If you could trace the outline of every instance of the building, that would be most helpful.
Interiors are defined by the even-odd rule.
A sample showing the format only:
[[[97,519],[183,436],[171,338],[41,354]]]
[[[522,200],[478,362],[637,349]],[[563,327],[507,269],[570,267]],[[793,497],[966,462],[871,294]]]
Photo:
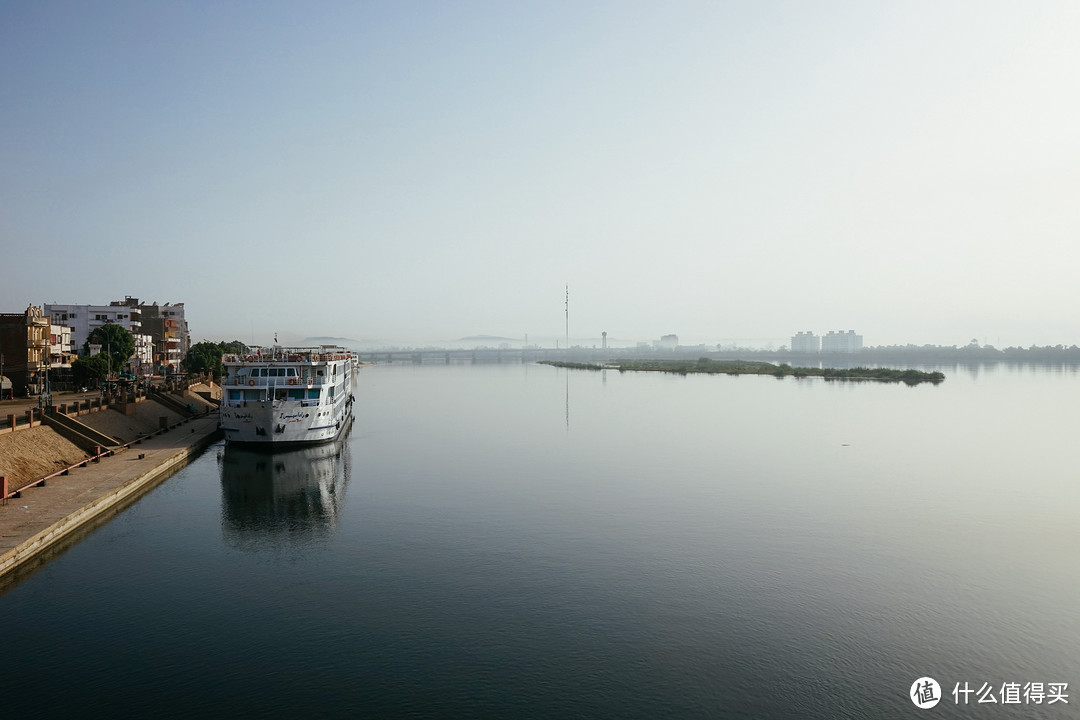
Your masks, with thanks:
[[[51,322],[41,308],[29,305],[24,313],[0,313],[0,374],[11,379],[14,396],[24,396],[42,393],[47,389],[51,347]]]
[[[657,343],[656,348],[663,350],[673,350],[677,349],[679,344],[678,337],[676,334],[666,334],[668,335],[663,335]]]
[[[65,325],[71,327],[71,343],[74,351],[80,353],[94,330],[107,324],[117,324],[127,330],[134,336],[143,334],[140,312],[138,308],[115,302],[107,305],[44,304],[44,310],[54,325]]]
[[[159,305],[155,302],[151,305],[141,304],[138,299],[128,296],[123,300],[113,301],[106,305],[78,305],[46,304],[44,308],[54,324],[71,326],[71,343],[75,352],[80,352],[93,330],[106,324],[117,324],[129,331],[135,339],[135,350],[128,371],[143,375],[149,369],[177,368],[189,348],[189,341],[183,303]]]
[[[857,334],[852,330],[847,331],[829,331],[826,335],[821,338],[821,352],[826,353],[855,353],[862,349],[863,345],[863,337]]]
[[[50,366],[55,367],[70,367],[71,362],[78,356],[72,342],[73,327],[52,323],[50,329]]]
[[[791,339],[790,350],[793,353],[818,354],[822,349],[820,336],[815,335],[812,331],[797,332]]]
[[[190,338],[184,312],[184,303],[166,304],[159,306],[156,301],[149,305],[139,305],[145,329],[153,340],[152,358],[155,366],[177,368],[190,348]]]

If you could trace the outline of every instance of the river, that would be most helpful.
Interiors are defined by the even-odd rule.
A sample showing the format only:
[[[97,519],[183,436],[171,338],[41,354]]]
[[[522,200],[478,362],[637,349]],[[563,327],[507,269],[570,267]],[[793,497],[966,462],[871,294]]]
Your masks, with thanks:
[[[345,442],[323,448],[268,455],[215,446],[135,504],[0,596],[5,670],[0,679],[4,717],[236,717],[675,718],[1077,717],[1080,631],[1080,485],[1073,446],[1080,373],[1063,368],[948,368],[940,386],[786,378],[603,372],[511,365],[373,366],[361,370],[356,420]],[[939,704],[928,711],[915,706],[911,684],[924,676],[937,680]]]

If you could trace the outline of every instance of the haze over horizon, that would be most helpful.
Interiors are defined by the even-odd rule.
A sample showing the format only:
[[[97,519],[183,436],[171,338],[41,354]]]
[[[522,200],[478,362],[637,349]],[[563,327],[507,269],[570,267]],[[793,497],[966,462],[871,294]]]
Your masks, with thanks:
[[[999,347],[1080,343],[1080,321],[1073,307],[1080,223],[1080,4],[1069,2],[789,3],[785,2],[307,3],[79,3],[45,1],[0,8],[0,186],[4,273],[0,312],[46,303],[104,304],[131,295],[147,302],[184,302],[193,339],[255,341],[329,335],[420,347],[474,335],[564,338],[564,287],[569,284],[569,338],[655,339],[673,332],[686,344],[853,329],[870,345],[988,343]]]

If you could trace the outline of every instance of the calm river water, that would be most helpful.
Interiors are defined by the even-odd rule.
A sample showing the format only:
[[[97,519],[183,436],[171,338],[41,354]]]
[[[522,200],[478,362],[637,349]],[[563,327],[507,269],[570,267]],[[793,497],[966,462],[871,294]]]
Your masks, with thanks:
[[[1080,716],[1080,494],[1075,443],[1080,376],[1074,369],[950,369],[940,387],[771,378],[570,371],[535,365],[378,366],[362,369],[355,425],[341,446],[265,456],[217,446],[63,554],[0,596],[4,669],[0,676],[2,717],[147,717],[776,718],[979,717],[1072,718]],[[940,701],[933,709],[918,709],[909,693],[922,676],[938,681]]]

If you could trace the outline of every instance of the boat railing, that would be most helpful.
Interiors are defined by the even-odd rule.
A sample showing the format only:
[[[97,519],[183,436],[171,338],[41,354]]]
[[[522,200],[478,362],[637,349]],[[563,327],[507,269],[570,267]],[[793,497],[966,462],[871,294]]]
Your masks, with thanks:
[[[222,356],[222,362],[229,364],[259,364],[276,362],[277,363],[313,363],[322,362],[345,361],[353,359],[354,354],[346,352],[292,352],[284,351],[271,354],[226,354]]]
[[[300,389],[316,387],[333,384],[333,379],[321,377],[297,377],[293,378],[279,377],[255,377],[241,376],[239,377],[227,377],[222,383],[224,387],[247,388],[262,388],[271,387],[275,389]]]
[[[222,407],[229,408],[241,408],[246,407],[249,402],[257,403],[260,400],[230,399],[222,400]],[[318,407],[320,403],[320,399],[300,399],[300,407]],[[287,401],[273,400],[273,406],[276,407]]]

